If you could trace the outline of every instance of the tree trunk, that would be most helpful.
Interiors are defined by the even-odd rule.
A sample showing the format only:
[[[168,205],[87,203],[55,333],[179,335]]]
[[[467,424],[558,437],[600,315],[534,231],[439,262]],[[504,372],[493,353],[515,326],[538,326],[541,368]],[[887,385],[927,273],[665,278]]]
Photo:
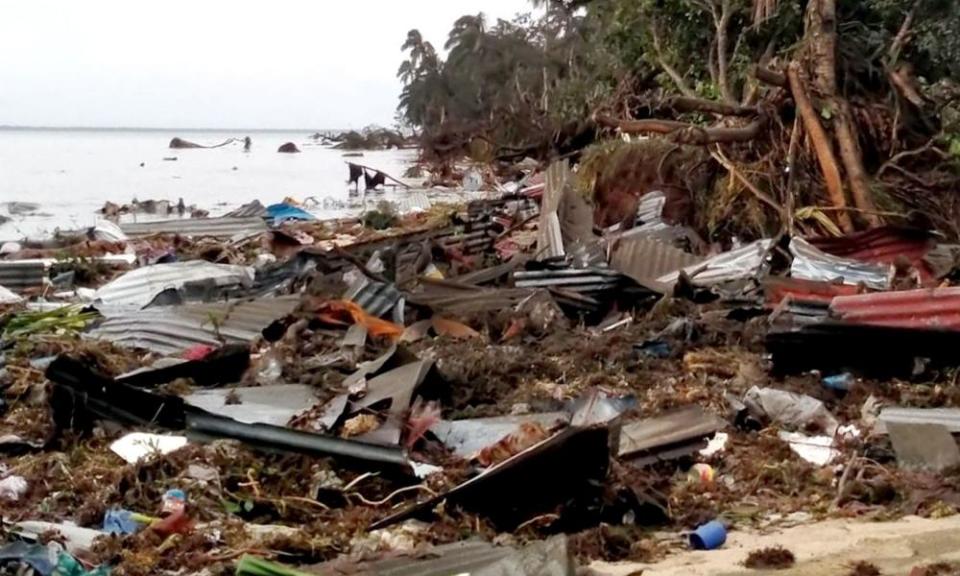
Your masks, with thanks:
[[[871,226],[879,226],[881,223],[874,206],[870,189],[869,178],[863,166],[862,155],[855,126],[849,104],[843,98],[837,98],[834,103],[836,110],[836,115],[834,119],[835,130],[841,158],[850,185],[851,193],[854,203]]]
[[[729,25],[732,15],[731,0],[722,0],[721,7],[721,11],[719,17],[716,21],[717,35],[716,40],[717,44],[718,82],[721,95],[724,100],[729,103],[734,103],[738,100],[734,97],[729,77],[729,45],[728,37]]]
[[[808,42],[809,55],[811,60],[814,86],[825,97],[835,96],[837,87],[836,76],[836,13],[834,0],[809,0],[807,8],[806,34]]]
[[[846,212],[847,204],[844,194],[842,180],[830,139],[819,120],[819,115],[813,107],[806,92],[799,74],[800,65],[796,62],[792,62],[788,67],[787,76],[796,106],[815,151],[824,177],[828,195],[833,206],[837,211],[837,220],[840,227],[843,231],[849,233],[854,230],[850,215]]]

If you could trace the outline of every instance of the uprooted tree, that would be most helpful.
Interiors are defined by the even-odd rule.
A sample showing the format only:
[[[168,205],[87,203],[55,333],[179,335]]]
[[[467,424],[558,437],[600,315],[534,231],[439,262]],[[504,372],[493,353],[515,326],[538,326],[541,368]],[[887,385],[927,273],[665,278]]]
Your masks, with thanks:
[[[637,197],[654,188],[669,189],[693,207],[688,217],[706,234],[768,234],[783,228],[835,233],[888,222],[909,222],[933,227],[960,238],[960,3],[953,0],[601,0],[573,2],[547,1],[545,15],[487,28],[481,17],[464,17],[451,33],[447,60],[411,41],[401,114],[420,131],[426,157],[446,161],[457,154],[484,152],[487,160],[532,155],[542,160],[574,152],[617,131],[651,138],[628,144],[601,143],[604,154],[585,154],[598,202],[609,202],[603,224],[628,218]],[[609,151],[619,145],[636,150],[614,154]],[[705,185],[703,168],[714,175]]]

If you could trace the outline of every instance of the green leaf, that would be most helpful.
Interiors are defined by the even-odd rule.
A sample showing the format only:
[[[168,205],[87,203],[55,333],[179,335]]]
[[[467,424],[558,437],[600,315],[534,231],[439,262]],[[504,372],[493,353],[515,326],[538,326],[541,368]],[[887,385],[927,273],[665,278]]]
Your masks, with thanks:
[[[820,111],[820,113],[821,117],[825,120],[831,120],[833,116],[833,112],[832,111],[828,106],[824,106]]]
[[[247,512],[249,512],[253,510],[254,506],[254,502],[250,500],[245,500],[243,503],[243,509]]]

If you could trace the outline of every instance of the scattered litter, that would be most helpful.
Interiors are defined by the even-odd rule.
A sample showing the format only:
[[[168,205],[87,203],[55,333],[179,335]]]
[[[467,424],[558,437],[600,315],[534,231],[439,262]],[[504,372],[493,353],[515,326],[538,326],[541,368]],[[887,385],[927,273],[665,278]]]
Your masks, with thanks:
[[[144,459],[171,453],[182,448],[189,443],[186,437],[133,432],[128,434],[110,444],[111,450],[130,464],[134,464]]]

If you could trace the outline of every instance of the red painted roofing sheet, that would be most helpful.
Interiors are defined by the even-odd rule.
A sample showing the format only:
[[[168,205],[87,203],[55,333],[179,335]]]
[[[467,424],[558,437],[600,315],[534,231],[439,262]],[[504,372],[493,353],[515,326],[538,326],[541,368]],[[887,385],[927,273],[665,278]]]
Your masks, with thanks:
[[[926,255],[937,243],[933,235],[927,231],[915,229],[886,226],[864,231],[847,236],[835,238],[827,237],[807,238],[808,242],[823,251],[833,255],[856,259],[867,262],[890,264],[894,263],[898,256],[903,256],[917,268],[924,282],[932,280],[932,272],[923,260]]]
[[[765,301],[768,305],[774,306],[789,296],[794,300],[804,302],[817,302],[827,304],[831,303],[836,296],[857,294],[858,286],[816,281],[804,280],[786,277],[769,277],[763,281]]]
[[[947,288],[923,289],[836,297],[831,304],[831,311],[845,321],[862,324],[909,328],[923,328],[960,329],[960,286]]]

